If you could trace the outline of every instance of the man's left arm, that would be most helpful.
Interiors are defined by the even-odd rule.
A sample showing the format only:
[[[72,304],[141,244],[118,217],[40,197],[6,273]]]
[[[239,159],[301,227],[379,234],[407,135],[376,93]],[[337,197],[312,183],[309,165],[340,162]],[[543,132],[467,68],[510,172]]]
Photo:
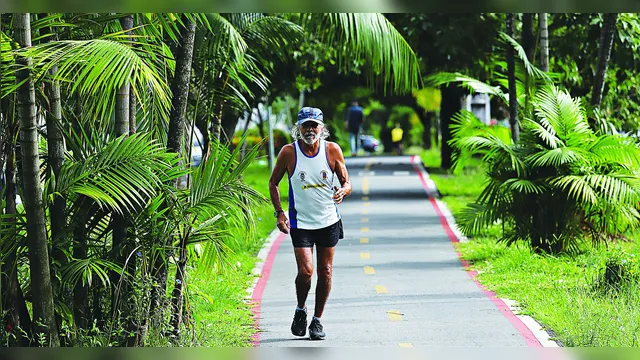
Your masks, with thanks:
[[[341,188],[334,187],[335,193],[333,198],[336,203],[341,203],[344,197],[350,195],[352,191],[352,187],[346,166],[344,157],[341,148],[336,143],[331,143],[331,145],[329,148],[329,158],[333,165],[334,172],[337,175],[341,185]]]

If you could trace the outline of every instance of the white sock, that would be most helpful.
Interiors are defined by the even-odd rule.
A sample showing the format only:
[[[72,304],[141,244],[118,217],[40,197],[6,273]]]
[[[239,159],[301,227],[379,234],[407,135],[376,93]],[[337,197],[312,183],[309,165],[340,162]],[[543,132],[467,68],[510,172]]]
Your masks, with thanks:
[[[313,316],[313,320],[317,320],[319,323],[321,319],[317,317]]]
[[[306,312],[307,308],[306,307],[302,308],[300,308],[296,306],[296,310],[302,310]]]

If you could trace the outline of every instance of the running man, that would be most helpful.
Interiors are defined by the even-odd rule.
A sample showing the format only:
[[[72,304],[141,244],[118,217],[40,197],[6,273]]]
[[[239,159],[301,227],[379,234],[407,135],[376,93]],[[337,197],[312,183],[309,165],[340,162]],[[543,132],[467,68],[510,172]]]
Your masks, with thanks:
[[[343,226],[337,206],[352,190],[342,151],[338,144],[324,140],[330,135],[324,124],[322,111],[318,108],[304,107],[298,112],[298,121],[292,131],[294,142],[283,147],[278,156],[269,183],[271,199],[275,210],[274,215],[277,219],[277,226],[280,231],[291,235],[298,271],[295,280],[297,303],[291,330],[295,336],[306,336],[307,314],[306,301],[310,289],[313,272],[313,247],[316,246],[317,256],[317,282],[314,315],[309,326],[310,340],[321,340],[325,338],[321,318],[331,287],[332,265],[335,247],[339,240],[343,238]],[[280,195],[278,186],[286,171],[289,182],[289,217],[286,216],[280,205]],[[340,188],[333,185],[334,173],[341,184]]]

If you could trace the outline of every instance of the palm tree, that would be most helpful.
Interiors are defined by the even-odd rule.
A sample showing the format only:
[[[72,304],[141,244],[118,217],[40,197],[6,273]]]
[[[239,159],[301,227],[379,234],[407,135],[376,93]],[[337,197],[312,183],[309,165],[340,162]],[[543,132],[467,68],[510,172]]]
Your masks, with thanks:
[[[192,186],[176,206],[176,214],[182,214],[184,224],[181,228],[179,238],[179,256],[176,263],[175,285],[172,294],[172,316],[171,323],[174,335],[178,336],[182,325],[184,292],[187,283],[186,268],[189,253],[186,246],[204,243],[205,248],[200,266],[204,268],[224,268],[223,264],[230,249],[224,244],[230,234],[224,230],[236,224],[246,227],[248,238],[254,235],[255,222],[251,209],[261,203],[266,203],[267,199],[241,181],[241,176],[245,170],[255,159],[260,148],[260,144],[254,146],[239,162],[241,147],[236,147],[233,153],[229,152],[227,145],[212,138],[211,153],[203,165],[195,169],[192,174],[193,178]]]
[[[45,222],[44,207],[42,200],[42,190],[40,186],[40,172],[34,83],[29,70],[32,63],[30,58],[22,56],[17,56],[16,63],[24,67],[16,75],[16,81],[21,84],[17,92],[17,106],[20,129],[24,190],[23,202],[24,200],[27,222],[27,235],[29,244],[31,285],[33,294],[33,316],[37,334],[44,334],[44,343],[53,346],[59,346],[58,330],[55,318],[53,296],[49,264],[48,241]],[[31,40],[30,13],[19,13],[14,16],[14,29],[16,42],[23,48],[31,48]]]
[[[269,16],[257,13],[207,14],[213,27],[228,29],[228,40],[205,32],[197,36],[197,48],[202,50],[197,53],[196,79],[202,78],[202,83],[196,85],[197,106],[204,114],[196,114],[199,130],[205,137],[204,142],[207,149],[210,137],[220,140],[223,128],[231,129],[235,127],[237,121],[228,121],[228,125],[223,123],[223,111],[245,111],[253,101],[266,91],[270,82],[268,77],[273,75],[272,62],[281,62],[290,57],[293,49],[301,42],[304,32],[300,26],[279,16]],[[238,44],[238,51],[229,51],[228,42],[235,40]],[[231,134],[226,134],[230,141]]]
[[[125,37],[117,34],[100,39],[81,41],[54,41],[19,50],[17,54],[34,60],[33,77],[36,81],[59,82],[73,85],[64,88],[73,95],[68,98],[75,99],[74,92],[90,100],[84,108],[88,117],[102,121],[110,116],[103,116],[115,109],[114,95],[124,79],[130,78],[132,87],[137,94],[154,94],[154,99],[142,105],[143,111],[161,115],[168,114],[169,104],[166,84],[157,81],[163,77],[150,65],[149,50],[140,45],[136,50],[118,42]],[[54,198],[67,200],[70,204],[69,216],[77,220],[69,227],[78,229],[73,251],[75,259],[62,264],[63,281],[76,287],[76,309],[76,322],[82,327],[89,322],[88,295],[92,288],[90,279],[101,269],[118,270],[112,262],[99,259],[106,254],[98,255],[91,251],[87,237],[105,236],[105,232],[94,234],[107,220],[123,212],[114,207],[111,211],[104,211],[105,193],[80,187],[72,192],[60,190],[59,186],[64,177],[62,169],[52,186],[59,190],[44,189]],[[129,205],[142,189],[145,180],[134,167],[129,166],[116,171],[107,168],[101,179],[112,182],[106,189],[120,189],[120,200]],[[78,161],[88,161],[92,152],[103,152],[103,144],[111,142],[115,134],[108,132],[86,132],[80,127],[81,133],[66,134],[68,144],[72,145],[70,154]],[[3,230],[2,238],[4,245],[21,234],[21,229],[11,235]],[[133,191],[122,189],[123,181],[135,187]],[[84,274],[80,277],[68,282],[69,274]],[[58,250],[68,246],[68,242],[55,243]],[[162,175],[167,181],[175,180],[176,176]],[[61,231],[63,237],[68,236],[69,228]],[[131,151],[124,142],[122,151]],[[92,204],[103,204],[102,211]],[[86,181],[86,175],[82,175],[79,181]],[[98,122],[95,127],[104,127]],[[135,210],[129,207],[122,211]],[[57,67],[57,73],[50,70]],[[164,170],[166,174],[175,173]],[[138,54],[144,54],[144,59]],[[154,119],[163,119],[158,116]]]
[[[602,99],[602,95],[604,88],[604,83],[607,69],[613,47],[614,37],[616,30],[616,22],[618,15],[617,13],[604,14],[604,21],[601,33],[598,51],[598,59],[591,99],[591,106],[599,106]]]
[[[568,92],[547,84],[538,91],[533,102],[533,111],[522,121],[523,129],[522,137],[516,144],[508,144],[486,131],[486,127],[470,113],[458,114],[453,146],[461,150],[483,155],[483,163],[490,182],[476,200],[461,215],[460,224],[464,233],[469,235],[482,233],[487,227],[500,220],[504,223],[505,233],[502,239],[509,244],[522,240],[527,241],[535,252],[554,253],[577,250],[582,234],[589,233],[594,242],[608,241],[629,228],[637,226],[640,220],[637,204],[640,200],[640,179],[637,174],[640,167],[640,153],[633,140],[617,135],[599,135],[590,128],[580,100],[571,98]]]

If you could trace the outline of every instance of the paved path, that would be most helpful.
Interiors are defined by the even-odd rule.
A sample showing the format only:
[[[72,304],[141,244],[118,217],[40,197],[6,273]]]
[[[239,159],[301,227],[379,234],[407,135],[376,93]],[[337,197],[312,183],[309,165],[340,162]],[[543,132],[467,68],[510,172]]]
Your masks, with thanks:
[[[518,320],[496,299],[491,299],[474,281],[465,270],[451,242],[452,234],[446,231],[434,201],[430,200],[412,157],[389,157],[348,158],[347,165],[353,184],[353,193],[339,207],[345,228],[345,237],[336,248],[333,271],[333,287],[322,319],[327,338],[323,341],[311,341],[307,338],[297,338],[289,332],[296,304],[294,282],[296,267],[290,236],[281,235],[265,265],[264,278],[259,284],[261,296],[259,315],[259,345],[265,347],[317,346],[322,347],[374,346],[379,347],[466,347],[471,346],[516,347],[535,345],[535,337],[526,339]],[[316,274],[307,304],[310,322],[313,311]]]

